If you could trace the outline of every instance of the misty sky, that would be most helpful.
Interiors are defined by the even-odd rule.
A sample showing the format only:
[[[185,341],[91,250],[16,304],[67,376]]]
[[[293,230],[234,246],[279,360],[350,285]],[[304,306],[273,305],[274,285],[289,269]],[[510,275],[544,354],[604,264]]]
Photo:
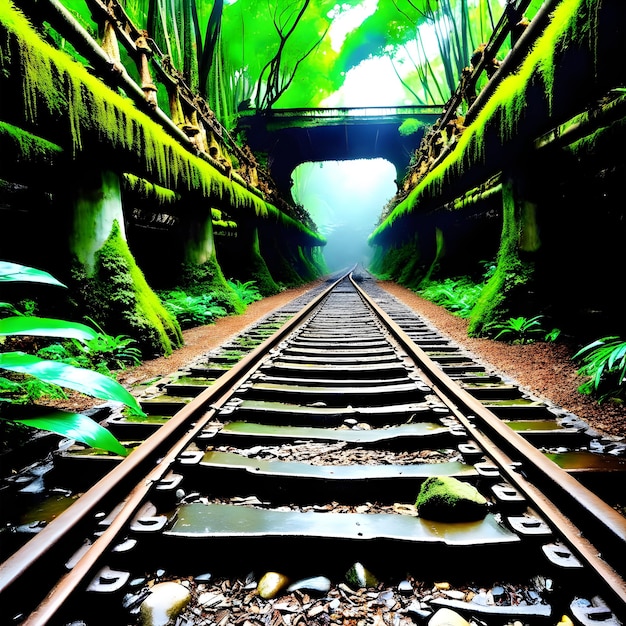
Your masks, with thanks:
[[[298,166],[292,175],[294,182],[292,193],[295,201],[303,205],[316,223],[320,232],[328,241],[323,253],[330,271],[334,271],[357,262],[367,263],[372,251],[367,244],[367,238],[375,228],[383,207],[396,193],[396,171],[392,164],[382,159],[351,161],[332,161],[320,163],[306,163]]]

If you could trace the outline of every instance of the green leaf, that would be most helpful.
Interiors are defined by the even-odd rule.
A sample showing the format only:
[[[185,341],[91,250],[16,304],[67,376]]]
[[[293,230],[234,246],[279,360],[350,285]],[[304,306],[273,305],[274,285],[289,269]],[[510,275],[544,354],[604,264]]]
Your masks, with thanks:
[[[94,397],[123,403],[137,413],[145,415],[136,399],[121,385],[116,381],[108,377],[93,371],[76,367],[57,361],[46,360],[21,352],[0,353],[0,368],[31,375],[45,381],[78,391]]]
[[[7,282],[11,281],[24,282],[34,282],[64,287],[67,287],[47,272],[34,268],[20,265],[12,262],[0,261],[0,282]]]
[[[83,443],[91,447],[108,451],[125,457],[129,453],[114,436],[105,428],[87,416],[75,413],[71,413],[42,406],[33,408],[41,411],[41,415],[26,418],[10,419],[14,422],[18,422],[27,426],[56,433]]]
[[[28,316],[21,316],[17,317],[11,317],[0,320],[0,335],[23,335],[52,337],[73,338],[83,341],[89,341],[98,337],[98,332],[90,328],[84,324],[49,318],[43,318]]]

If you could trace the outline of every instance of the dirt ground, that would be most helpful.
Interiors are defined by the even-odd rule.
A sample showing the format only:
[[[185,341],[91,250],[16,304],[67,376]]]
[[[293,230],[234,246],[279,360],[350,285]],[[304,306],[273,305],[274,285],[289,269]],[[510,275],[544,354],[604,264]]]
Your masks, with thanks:
[[[600,431],[613,436],[626,436],[626,409],[624,405],[608,403],[600,405],[592,399],[579,393],[577,389],[583,380],[577,375],[577,364],[571,360],[573,349],[561,343],[537,343],[526,345],[515,345],[483,339],[467,338],[467,321],[450,314],[445,310],[423,299],[409,290],[390,282],[380,282],[381,286],[398,299],[422,315],[458,344],[463,346],[479,358],[516,381],[536,396],[547,399],[566,410],[572,412]],[[118,380],[128,386],[169,374],[184,366],[198,356],[223,344],[228,338],[241,332],[261,318],[305,292],[310,286],[288,290],[250,305],[244,314],[219,319],[215,324],[184,331],[185,345],[170,356],[147,361],[139,366],[123,372]]]

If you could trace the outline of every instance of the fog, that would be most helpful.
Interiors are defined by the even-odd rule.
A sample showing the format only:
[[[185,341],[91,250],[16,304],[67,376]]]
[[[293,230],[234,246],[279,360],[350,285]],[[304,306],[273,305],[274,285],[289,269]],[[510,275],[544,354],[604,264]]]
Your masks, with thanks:
[[[304,206],[318,227],[319,231],[328,241],[323,251],[329,271],[336,271],[359,262],[367,266],[373,252],[367,243],[367,239],[377,225],[383,206],[394,196],[396,172],[392,164],[382,159],[349,161],[332,161],[303,164],[297,167],[292,176],[294,183],[292,190],[294,200]]]

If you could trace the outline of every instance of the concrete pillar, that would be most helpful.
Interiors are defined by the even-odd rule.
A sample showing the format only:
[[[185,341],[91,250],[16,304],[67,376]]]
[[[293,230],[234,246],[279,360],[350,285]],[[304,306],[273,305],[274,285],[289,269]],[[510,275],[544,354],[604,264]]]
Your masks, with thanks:
[[[215,255],[215,248],[213,234],[211,208],[205,202],[203,205],[190,207],[181,217],[181,233],[184,258],[186,262],[200,265],[212,259]]]
[[[83,176],[73,191],[73,222],[70,234],[70,250],[74,253],[89,275],[93,273],[95,260],[95,253],[99,250],[110,235],[114,220],[118,222],[122,235],[125,239],[124,221],[122,205],[120,179],[116,173],[109,171],[99,171]]]

